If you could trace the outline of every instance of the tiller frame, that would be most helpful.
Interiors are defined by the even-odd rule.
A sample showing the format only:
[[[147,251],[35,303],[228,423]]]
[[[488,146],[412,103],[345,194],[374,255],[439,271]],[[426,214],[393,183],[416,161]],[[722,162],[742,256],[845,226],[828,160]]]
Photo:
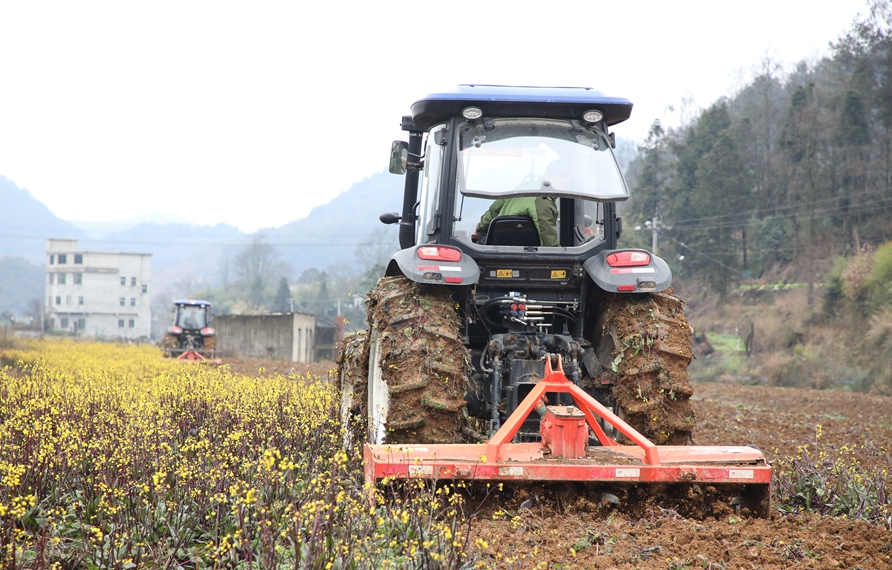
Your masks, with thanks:
[[[205,356],[197,349],[184,349],[176,358],[176,360],[194,362],[207,362],[218,365],[222,363],[222,359],[215,357],[215,351],[210,351],[211,357],[209,358]],[[176,351],[176,349],[168,349],[171,353]]]
[[[366,482],[372,485],[385,478],[398,479],[461,480],[487,482],[555,482],[606,483],[625,485],[646,484],[678,484],[731,485],[741,487],[742,504],[758,516],[769,516],[772,469],[759,449],[743,446],[657,446],[568,379],[564,373],[559,354],[545,359],[545,376],[536,383],[518,407],[488,442],[479,444],[364,444],[364,473]],[[510,443],[533,409],[541,415],[540,427],[541,443]],[[568,393],[576,406],[546,406],[544,396],[550,393]],[[635,445],[622,445],[605,434],[596,415],[629,439]],[[589,446],[589,427],[601,446]],[[552,370],[551,358],[556,356],[557,368]]]
[[[205,357],[196,350],[191,350],[186,350],[176,358],[177,360],[198,361],[203,361],[208,359]]]

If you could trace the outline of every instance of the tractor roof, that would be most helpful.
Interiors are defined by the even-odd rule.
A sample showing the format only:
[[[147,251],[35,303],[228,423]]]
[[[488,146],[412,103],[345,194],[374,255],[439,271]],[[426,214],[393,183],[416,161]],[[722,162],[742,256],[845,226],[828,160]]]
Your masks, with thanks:
[[[632,105],[628,99],[605,96],[600,92],[591,88],[569,87],[528,87],[485,85],[459,85],[450,91],[430,94],[412,104],[411,108],[414,125],[424,130],[457,114],[466,107],[475,106],[482,109],[485,117],[544,117],[560,119],[581,119],[584,112],[595,109],[602,112],[609,127],[630,118]]]
[[[178,300],[174,302],[175,305],[180,306],[193,306],[210,307],[211,303],[207,301],[203,300],[190,300]]]

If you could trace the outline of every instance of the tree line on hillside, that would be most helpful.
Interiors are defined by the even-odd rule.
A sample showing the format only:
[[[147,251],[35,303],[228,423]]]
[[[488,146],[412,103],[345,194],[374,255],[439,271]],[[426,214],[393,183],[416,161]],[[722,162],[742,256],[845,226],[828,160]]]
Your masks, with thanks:
[[[871,12],[831,45],[831,55],[817,62],[801,62],[788,72],[767,56],[754,78],[733,96],[722,98],[679,129],[666,129],[655,121],[628,172],[633,194],[625,216],[627,226],[656,226],[660,255],[666,258],[678,276],[704,280],[721,295],[743,278],[792,276],[812,282],[829,269],[834,256],[889,240],[892,215],[892,9],[888,1],[871,3]],[[625,232],[624,245],[650,246],[649,232]]]

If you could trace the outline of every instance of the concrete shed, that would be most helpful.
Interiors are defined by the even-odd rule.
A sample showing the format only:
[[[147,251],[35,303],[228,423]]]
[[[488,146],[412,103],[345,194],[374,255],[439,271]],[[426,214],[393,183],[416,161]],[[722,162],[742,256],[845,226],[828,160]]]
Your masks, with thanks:
[[[224,357],[244,356],[258,358],[266,358],[299,362],[316,362],[315,341],[316,317],[310,314],[293,313],[261,315],[215,315],[212,322],[217,335],[217,347]]]

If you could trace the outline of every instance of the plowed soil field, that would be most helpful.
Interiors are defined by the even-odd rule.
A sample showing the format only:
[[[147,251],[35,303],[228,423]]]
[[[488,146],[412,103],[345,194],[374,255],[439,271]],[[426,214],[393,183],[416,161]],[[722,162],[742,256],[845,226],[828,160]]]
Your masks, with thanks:
[[[886,528],[857,521],[809,514],[784,515],[774,512],[772,519],[752,519],[725,512],[701,519],[689,519],[676,515],[667,503],[654,504],[649,514],[640,518],[614,513],[583,500],[580,505],[569,503],[562,513],[556,513],[552,504],[535,504],[508,514],[507,520],[478,520],[474,534],[486,540],[491,561],[498,567],[535,568],[538,562],[545,562],[548,568],[649,569],[716,569],[857,568],[892,568],[892,535]],[[797,454],[799,446],[806,445],[832,454],[845,446],[857,446],[860,463],[892,467],[892,399],[854,393],[698,383],[692,401],[697,420],[693,442],[700,445],[751,445],[760,448],[771,461]],[[506,563],[503,559],[523,556],[527,559]]]
[[[728,510],[717,510],[704,518],[685,518],[674,512],[671,502],[658,498],[632,515],[613,512],[612,505],[602,506],[588,499],[569,497],[559,505],[551,501],[536,501],[533,493],[515,494],[510,501],[490,496],[469,525],[477,567],[498,568],[697,569],[774,569],[803,568],[816,569],[859,568],[864,570],[892,568],[892,534],[887,527],[841,518],[811,514],[783,515],[775,511],[770,519],[747,518]],[[892,469],[892,398],[852,393],[697,382],[691,402],[698,422],[693,434],[695,445],[748,445],[760,448],[772,462],[798,454],[800,446],[808,446],[813,456],[823,451],[833,458],[844,449],[854,449],[860,464]],[[326,376],[334,363],[303,364],[241,359],[224,362],[237,372],[266,375],[275,373]]]

